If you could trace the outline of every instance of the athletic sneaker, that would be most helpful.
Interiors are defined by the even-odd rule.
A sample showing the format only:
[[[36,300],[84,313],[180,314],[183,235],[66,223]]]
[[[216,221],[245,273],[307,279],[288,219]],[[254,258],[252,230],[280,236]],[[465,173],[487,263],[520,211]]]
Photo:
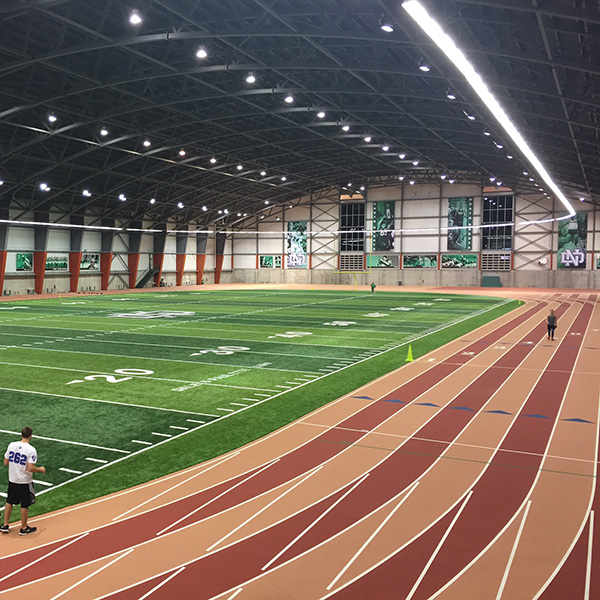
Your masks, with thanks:
[[[0,531],[4,534],[10,533],[9,532],[9,526],[7,525],[4,525],[0,526]]]
[[[32,533],[33,533],[38,530],[37,529],[36,527],[31,527],[29,526],[24,529],[20,529],[19,534],[23,536]]]

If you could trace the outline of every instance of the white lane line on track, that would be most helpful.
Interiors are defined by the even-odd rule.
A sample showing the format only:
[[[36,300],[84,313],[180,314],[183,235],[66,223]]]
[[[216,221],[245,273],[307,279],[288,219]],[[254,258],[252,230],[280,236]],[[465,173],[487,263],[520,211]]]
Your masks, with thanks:
[[[350,482],[352,485],[347,491],[316,519],[290,542],[276,555],[267,563],[261,568],[262,572],[266,570],[281,556],[309,531],[351,493],[370,475],[367,473],[355,479],[354,482]]]
[[[59,547],[49,552],[44,554],[40,557],[36,559],[13,571],[4,577],[0,578],[0,583],[20,572],[31,567],[36,564],[48,557],[54,554],[76,542],[82,539],[88,535],[87,532],[71,540]]]
[[[90,574],[51,598],[50,600],[56,600],[72,590],[101,572],[123,558],[127,556],[133,552],[133,548],[124,553],[114,559],[105,565],[104,565]]]
[[[209,552],[250,522],[292,491],[322,469],[324,465],[320,465],[315,468],[310,470],[307,475],[306,475],[293,485],[271,501],[224,536],[207,548],[205,552]]]
[[[508,578],[509,574],[517,549],[531,505],[531,499],[527,503],[517,534],[515,538],[507,564],[496,596],[496,600],[501,600]]]
[[[62,443],[70,445],[74,445],[87,447],[125,454],[130,454],[130,452],[128,451],[118,449],[79,442],[72,441],[42,436],[36,435],[36,439],[40,439]],[[17,436],[16,432],[0,429],[0,433],[5,433]]]
[[[148,598],[152,594],[163,586],[175,577],[185,569],[185,566],[182,566],[168,577],[156,586],[150,590],[145,594],[138,599],[140,600],[144,600]]]
[[[460,508],[447,529],[425,566],[410,592],[406,598],[406,600],[411,600],[432,564],[459,518],[462,512],[474,492],[471,489],[466,496]]]
[[[237,595],[243,591],[243,588],[241,587],[237,589],[232,595],[227,598],[227,600],[233,600]]]
[[[195,473],[189,477],[185,478],[184,480],[153,496],[145,501],[138,504],[128,510],[113,518],[112,521],[116,521],[137,510],[164,495],[192,480],[198,476],[205,473],[227,461],[234,457],[239,455],[239,451],[219,461],[218,461],[206,468]]]
[[[588,541],[588,549],[586,565],[586,575],[584,596],[584,600],[590,600],[591,581],[592,569],[592,559],[593,543],[594,521],[594,510],[590,510],[590,515],[589,534]]]
[[[182,517],[157,533],[156,536],[159,536],[193,515],[210,504],[261,473],[281,460],[277,458],[267,464],[257,471],[221,493]]]
[[[339,580],[357,559],[376,536],[385,526],[387,523],[417,487],[419,483],[417,479],[409,488],[398,503],[367,539],[353,556],[340,571],[337,575],[326,588],[328,591],[332,589]]]

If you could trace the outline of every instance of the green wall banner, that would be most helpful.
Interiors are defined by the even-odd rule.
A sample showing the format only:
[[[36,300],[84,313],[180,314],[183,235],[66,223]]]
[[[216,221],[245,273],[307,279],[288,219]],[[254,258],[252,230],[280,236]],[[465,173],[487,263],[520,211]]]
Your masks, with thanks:
[[[394,233],[395,201],[379,201],[373,203],[373,238],[372,249],[375,251],[393,251],[395,246]]]
[[[425,255],[403,255],[403,269],[418,268],[433,268],[437,269],[438,263],[438,258],[436,254],[429,254]]]
[[[82,255],[80,266],[80,270],[89,270],[100,271],[100,254],[94,253],[86,253]]]
[[[444,269],[458,268],[467,269],[478,269],[478,254],[441,254],[441,268]]]
[[[33,253],[16,253],[16,269],[18,272],[31,271],[33,270]]]
[[[367,257],[367,268],[399,268],[399,255],[382,255],[368,254]]]
[[[459,197],[455,198],[449,198],[448,203],[448,237],[447,250],[472,250],[472,229],[458,229],[461,227],[469,227],[473,225],[473,197]]]
[[[281,256],[279,255],[261,255],[259,258],[259,268],[272,268],[281,269],[282,265]]]
[[[287,249],[286,256],[286,268],[308,268],[307,251],[307,221],[291,221],[287,223],[287,231],[288,229],[286,244]]]
[[[586,269],[587,247],[587,230],[588,212],[578,212],[575,216],[565,220],[560,221],[558,227],[558,255],[557,268],[571,268]]]
[[[45,271],[68,271],[68,255],[52,255],[48,254],[46,260],[45,267]]]

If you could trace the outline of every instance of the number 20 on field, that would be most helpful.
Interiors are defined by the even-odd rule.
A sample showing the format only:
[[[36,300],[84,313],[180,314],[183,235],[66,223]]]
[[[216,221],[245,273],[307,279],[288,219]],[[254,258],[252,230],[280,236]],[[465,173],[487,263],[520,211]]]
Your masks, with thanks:
[[[89,375],[80,380],[74,380],[66,383],[66,385],[81,383],[87,381],[104,380],[105,382],[115,384],[130,380],[135,376],[150,375],[154,374],[155,371],[143,369],[116,369],[114,372],[119,375],[126,375],[126,377],[117,378],[113,375],[99,374]]]

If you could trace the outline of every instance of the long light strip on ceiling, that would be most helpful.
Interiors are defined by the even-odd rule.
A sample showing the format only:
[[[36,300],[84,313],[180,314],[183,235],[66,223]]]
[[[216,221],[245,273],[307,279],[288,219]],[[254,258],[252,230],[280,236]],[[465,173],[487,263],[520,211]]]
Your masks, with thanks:
[[[575,215],[575,211],[566,197],[558,187],[496,99],[472,65],[450,37],[432,17],[418,0],[405,0],[402,6],[421,28],[444,53],[448,58],[459,70],[499,123],[504,129],[543,180],[565,206],[571,216]]]

